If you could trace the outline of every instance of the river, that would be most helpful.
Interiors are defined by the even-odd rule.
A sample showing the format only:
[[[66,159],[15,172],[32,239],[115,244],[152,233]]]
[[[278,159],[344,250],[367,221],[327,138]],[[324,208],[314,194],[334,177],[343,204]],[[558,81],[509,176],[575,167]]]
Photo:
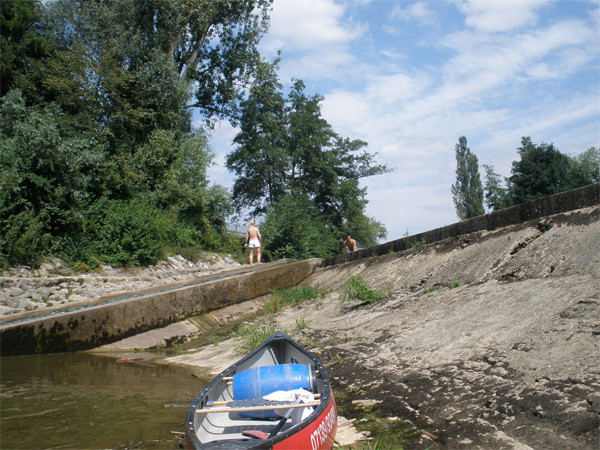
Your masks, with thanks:
[[[129,360],[118,362],[118,358],[84,353],[73,353],[0,359],[0,448],[5,449],[115,449],[136,448],[143,449],[174,448],[178,439],[172,432],[183,432],[187,407],[194,397],[209,381],[195,378],[189,370],[175,366],[158,365],[142,360]]]

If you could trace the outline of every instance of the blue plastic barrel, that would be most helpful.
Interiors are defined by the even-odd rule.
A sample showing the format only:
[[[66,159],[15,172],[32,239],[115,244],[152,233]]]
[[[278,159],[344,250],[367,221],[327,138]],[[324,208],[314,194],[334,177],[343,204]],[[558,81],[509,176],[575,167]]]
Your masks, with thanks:
[[[279,390],[287,391],[301,388],[314,391],[315,385],[315,376],[312,366],[294,363],[277,365],[256,367],[245,370],[233,376],[233,395],[235,400],[250,400],[254,399],[259,400],[264,396]],[[260,418],[278,418],[279,416],[270,411],[262,411],[258,412],[247,412],[239,414],[245,417]]]

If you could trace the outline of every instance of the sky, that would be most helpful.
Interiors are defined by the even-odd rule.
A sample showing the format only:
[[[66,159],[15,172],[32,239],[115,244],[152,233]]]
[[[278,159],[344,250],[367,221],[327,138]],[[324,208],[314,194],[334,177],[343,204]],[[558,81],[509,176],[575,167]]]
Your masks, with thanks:
[[[484,182],[484,164],[491,165],[503,177],[511,176],[511,163],[519,159],[517,151],[523,136],[530,136],[534,144],[552,143],[560,152],[575,156],[593,146],[600,147],[600,0],[432,0],[416,1],[394,0],[274,0],[270,29],[259,47],[264,58],[270,61],[281,51],[279,78],[288,87],[292,78],[304,80],[306,94],[322,94],[322,116],[341,137],[367,141],[369,153],[377,153],[377,161],[391,167],[393,172],[361,180],[367,191],[366,214],[382,223],[389,230],[385,242],[458,222],[450,187],[456,180],[455,147],[460,136],[466,136],[469,148],[478,157],[481,177]],[[225,156],[233,150],[232,141],[237,131],[224,121],[212,132],[211,145],[216,158],[209,174],[211,182],[232,188],[234,177],[225,167]]]

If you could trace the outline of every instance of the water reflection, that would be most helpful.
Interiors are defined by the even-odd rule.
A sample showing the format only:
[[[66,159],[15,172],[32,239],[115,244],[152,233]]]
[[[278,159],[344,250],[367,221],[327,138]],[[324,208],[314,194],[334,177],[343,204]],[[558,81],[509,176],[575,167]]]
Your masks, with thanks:
[[[171,431],[182,431],[188,404],[207,381],[193,377],[190,371],[179,367],[154,365],[138,361],[118,363],[115,358],[78,353],[26,357],[4,358],[0,359],[0,445],[2,449],[95,448],[173,448],[176,442]]]

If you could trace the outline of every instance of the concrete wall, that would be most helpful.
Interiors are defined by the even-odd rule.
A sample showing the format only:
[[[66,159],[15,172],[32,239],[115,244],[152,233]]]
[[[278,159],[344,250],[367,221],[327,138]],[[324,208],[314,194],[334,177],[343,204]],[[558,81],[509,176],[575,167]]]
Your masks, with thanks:
[[[311,274],[322,260],[313,259],[304,261],[259,265],[250,272],[246,269],[218,275],[213,279],[206,282],[175,286],[171,289],[126,297],[78,309],[74,308],[49,316],[31,317],[21,321],[0,325],[0,350],[2,356],[7,356],[70,351],[89,349],[179,321],[189,317],[267,294],[273,290],[297,285]]]
[[[407,249],[419,242],[432,243],[445,239],[484,230],[491,230],[528,221],[534,219],[595,205],[600,203],[600,184],[595,184],[518,205],[450,225],[371,247],[329,258],[323,262],[323,267],[357,260],[362,258],[382,255]]]

